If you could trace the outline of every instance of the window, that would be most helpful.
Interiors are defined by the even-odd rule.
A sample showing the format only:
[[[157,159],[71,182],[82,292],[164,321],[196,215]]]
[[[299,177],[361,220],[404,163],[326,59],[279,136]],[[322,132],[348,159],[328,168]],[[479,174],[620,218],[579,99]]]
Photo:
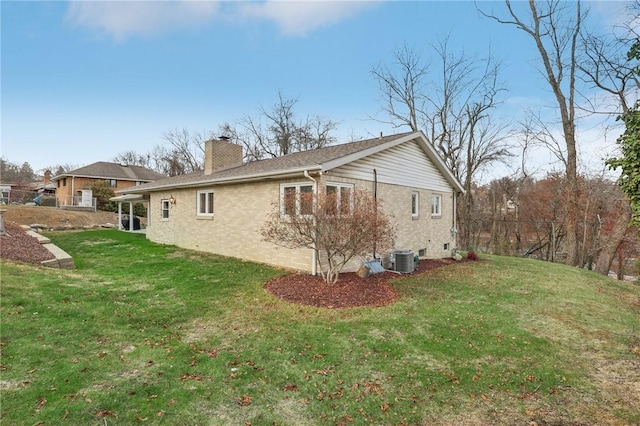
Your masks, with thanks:
[[[66,186],[67,184],[67,178],[65,178],[67,177],[63,178],[63,186]]]
[[[303,184],[283,184],[281,187],[280,208],[281,214],[286,216],[301,215],[309,215],[313,213],[313,185]]]
[[[143,184],[143,182],[141,181],[136,181],[135,186],[139,186]]]
[[[197,191],[197,216],[203,216],[212,217],[214,213],[214,195],[213,191]]]
[[[419,216],[419,192],[415,191],[413,193],[412,191],[411,206],[411,210],[412,218],[416,220]]]
[[[161,200],[161,218],[164,219],[169,219],[170,200],[166,199],[162,199],[164,200]]]
[[[353,185],[347,184],[340,184],[328,183],[326,186],[326,194],[328,198],[335,197],[335,213],[338,215],[349,215],[353,213]],[[327,210],[329,210],[329,206],[327,206]]]
[[[434,216],[441,216],[441,195],[439,194],[433,194],[432,197],[431,215]]]
[[[117,184],[117,181],[114,179],[106,179],[107,186],[110,188],[116,188]]]

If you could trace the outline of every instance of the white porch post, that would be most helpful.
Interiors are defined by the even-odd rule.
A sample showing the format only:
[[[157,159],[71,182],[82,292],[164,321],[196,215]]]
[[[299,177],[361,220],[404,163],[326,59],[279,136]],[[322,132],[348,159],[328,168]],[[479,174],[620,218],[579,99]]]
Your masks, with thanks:
[[[120,201],[118,201],[118,229],[121,230],[122,230],[122,202]]]
[[[129,231],[133,231],[134,230],[133,210],[133,202],[130,201],[129,204]]]

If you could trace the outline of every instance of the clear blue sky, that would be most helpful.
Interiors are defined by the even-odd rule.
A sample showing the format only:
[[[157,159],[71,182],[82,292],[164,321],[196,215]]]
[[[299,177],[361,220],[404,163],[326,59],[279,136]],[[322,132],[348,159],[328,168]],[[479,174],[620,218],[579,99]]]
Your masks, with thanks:
[[[532,41],[513,27],[498,24],[479,15],[473,2],[330,1],[320,2],[286,2],[269,0],[261,2],[123,2],[1,1],[2,45],[1,82],[2,156],[15,164],[28,161],[36,171],[50,165],[69,163],[80,166],[97,161],[109,161],[124,150],[146,152],[162,141],[162,135],[169,130],[186,128],[193,132],[206,132],[246,114],[255,114],[260,104],[268,108],[276,102],[279,90],[286,97],[299,97],[297,112],[301,115],[320,115],[340,122],[338,137],[345,142],[353,135],[362,137],[393,132],[390,127],[370,119],[380,110],[378,87],[369,70],[380,62],[391,63],[393,52],[405,43],[417,47],[436,43],[448,34],[452,51],[485,56],[489,49],[503,60],[508,102],[515,117],[522,106],[551,100],[548,87],[534,67],[536,55]],[[590,2],[592,23],[605,30],[622,19],[620,2]],[[596,136],[585,151],[610,149],[615,138]],[[480,2],[482,9],[501,8],[502,2]]]

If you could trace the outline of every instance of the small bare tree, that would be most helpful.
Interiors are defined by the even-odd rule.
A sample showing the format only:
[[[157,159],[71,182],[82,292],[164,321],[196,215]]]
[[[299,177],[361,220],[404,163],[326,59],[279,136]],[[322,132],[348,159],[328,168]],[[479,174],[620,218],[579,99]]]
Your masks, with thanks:
[[[292,249],[308,248],[315,251],[323,279],[328,283],[335,283],[345,265],[357,257],[364,257],[376,250],[381,251],[390,248],[395,231],[391,218],[382,211],[371,194],[365,190],[345,190],[329,192],[325,190],[316,194],[312,192],[296,194],[285,194],[282,208],[277,205],[260,232],[265,240],[280,246]]]

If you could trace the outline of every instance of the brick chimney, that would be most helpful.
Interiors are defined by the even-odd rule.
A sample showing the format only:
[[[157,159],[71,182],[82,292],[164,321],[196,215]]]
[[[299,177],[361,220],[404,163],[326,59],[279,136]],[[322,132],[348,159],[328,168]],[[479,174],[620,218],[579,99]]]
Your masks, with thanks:
[[[243,151],[241,146],[230,142],[227,137],[221,137],[218,140],[212,139],[205,142],[205,153],[204,174],[207,175],[212,173],[230,168],[239,166],[243,164]]]
[[[44,179],[43,177],[44,185],[45,185],[49,184],[51,176],[51,171],[47,169],[44,173]]]

